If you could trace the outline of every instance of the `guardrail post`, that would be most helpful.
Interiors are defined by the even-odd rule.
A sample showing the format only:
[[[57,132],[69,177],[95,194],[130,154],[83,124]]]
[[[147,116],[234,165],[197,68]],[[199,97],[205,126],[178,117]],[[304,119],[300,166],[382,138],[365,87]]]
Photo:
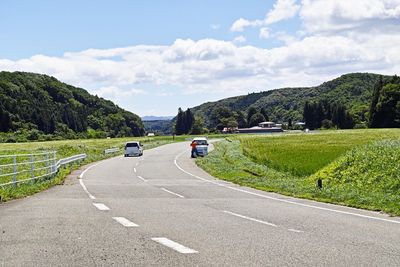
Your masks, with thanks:
[[[16,159],[16,155],[13,155],[13,184],[14,188],[16,188],[17,182],[17,172],[16,174],[17,170]]]
[[[46,165],[45,171],[46,169],[46,175],[50,174],[49,173],[49,152],[47,151],[45,155],[45,167]]]
[[[52,172],[55,173],[56,173],[57,169],[56,162],[56,151],[53,151],[53,163]]]
[[[35,182],[34,169],[34,157],[32,153],[30,156],[30,171],[31,177],[33,182]]]

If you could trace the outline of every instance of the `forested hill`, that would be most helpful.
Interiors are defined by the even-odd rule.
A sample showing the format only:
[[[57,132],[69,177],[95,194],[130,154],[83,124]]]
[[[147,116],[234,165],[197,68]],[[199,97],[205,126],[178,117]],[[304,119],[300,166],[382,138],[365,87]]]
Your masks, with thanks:
[[[1,121],[0,132],[12,132],[18,134],[25,134],[30,140],[34,140],[43,135],[48,139],[55,137],[60,138],[93,137],[140,136],[144,134],[144,129],[140,117],[117,106],[112,102],[96,96],[90,95],[86,90],[63,83],[52,77],[45,75],[20,72],[0,72],[0,113]]]
[[[368,73],[353,73],[348,74],[314,87],[290,88],[277,89],[268,91],[223,99],[215,102],[209,102],[195,107],[191,109],[195,116],[202,117],[205,121],[206,127],[211,128],[216,127],[221,116],[230,116],[219,113],[230,112],[236,117],[239,111],[245,114],[249,108],[253,107],[258,110],[264,108],[270,120],[277,122],[287,122],[290,118],[293,121],[299,121],[303,120],[303,109],[306,101],[327,101],[333,104],[335,103],[344,105],[354,118],[358,122],[366,121],[371,102],[373,89],[380,75]],[[384,79],[389,79],[389,76],[384,76]]]

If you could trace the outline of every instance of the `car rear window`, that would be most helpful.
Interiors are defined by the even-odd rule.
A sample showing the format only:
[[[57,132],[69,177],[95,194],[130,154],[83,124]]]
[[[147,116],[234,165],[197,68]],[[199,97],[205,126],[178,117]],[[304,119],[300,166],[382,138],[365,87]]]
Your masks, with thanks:
[[[136,143],[128,143],[127,142],[126,147],[138,147],[138,144]]]
[[[196,140],[197,144],[200,145],[207,145],[207,141],[205,140]]]

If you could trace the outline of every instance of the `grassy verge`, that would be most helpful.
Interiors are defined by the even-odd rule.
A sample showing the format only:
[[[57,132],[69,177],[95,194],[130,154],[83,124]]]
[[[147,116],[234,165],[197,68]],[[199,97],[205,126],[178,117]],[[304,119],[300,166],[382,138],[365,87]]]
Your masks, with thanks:
[[[216,177],[242,185],[248,186],[262,190],[275,192],[298,197],[374,210],[380,210],[393,215],[400,215],[400,158],[399,141],[392,141],[378,142],[383,139],[400,140],[400,130],[396,129],[390,130],[384,130],[330,131],[313,134],[303,135],[263,136],[241,136],[235,137],[230,141],[223,141],[217,144],[215,149],[208,157],[200,158],[196,161],[198,165]],[[323,179],[323,189],[316,188],[316,179]]]

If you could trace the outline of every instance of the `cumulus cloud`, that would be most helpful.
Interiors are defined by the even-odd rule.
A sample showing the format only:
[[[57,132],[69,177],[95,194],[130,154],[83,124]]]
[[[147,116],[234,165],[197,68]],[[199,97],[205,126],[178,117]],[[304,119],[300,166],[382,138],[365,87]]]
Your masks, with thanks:
[[[243,31],[245,27],[252,26],[260,26],[264,23],[260,20],[255,20],[251,21],[241,18],[237,20],[232,24],[232,25],[230,29],[233,32],[241,32]]]
[[[362,32],[366,28],[370,29],[376,26],[378,23],[392,26],[394,27],[387,27],[388,30],[392,29],[393,30],[398,31],[400,15],[400,0],[348,0],[344,1],[326,0],[303,0],[301,9],[300,16],[304,24],[305,29],[310,33],[340,31],[355,29],[360,29]]]
[[[65,82],[85,88],[92,92],[109,99],[123,99],[143,94],[151,93],[139,88],[159,87],[163,86],[181,88],[183,93],[218,93],[237,94],[288,86],[300,86],[313,85],[344,73],[369,71],[389,74],[400,73],[400,55],[397,50],[400,45],[400,35],[387,34],[383,31],[373,39],[366,35],[357,35],[357,39],[346,36],[307,36],[302,39],[294,39],[286,44],[272,49],[267,49],[250,46],[237,46],[234,42],[206,39],[196,41],[179,39],[169,46],[149,46],[143,45],[111,49],[91,49],[79,52],[67,53],[60,57],[52,57],[41,55],[19,60],[0,59],[0,70],[41,72],[54,76]]]
[[[230,29],[233,32],[243,32],[246,27],[253,26],[251,27],[264,26],[269,25],[280,21],[294,17],[297,13],[300,7],[300,6],[296,4],[296,0],[277,0],[273,7],[266,15],[264,19],[260,20],[259,19],[255,20],[249,20],[242,18],[235,21],[232,25]]]
[[[272,10],[267,13],[265,18],[264,23],[268,25],[269,24],[275,23],[279,21],[294,17],[297,13],[300,7],[300,6],[296,4],[296,0],[278,0],[274,5]]]

